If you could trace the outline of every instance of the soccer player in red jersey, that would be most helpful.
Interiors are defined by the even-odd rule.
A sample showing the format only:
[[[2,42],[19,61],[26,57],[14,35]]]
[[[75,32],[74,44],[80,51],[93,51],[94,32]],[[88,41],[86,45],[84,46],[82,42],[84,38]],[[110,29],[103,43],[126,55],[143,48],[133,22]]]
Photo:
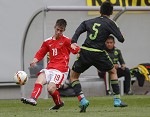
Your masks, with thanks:
[[[31,98],[27,99],[25,98],[21,98],[21,101],[26,104],[29,104],[34,106],[37,105],[37,100],[40,95],[42,90],[42,86],[45,84],[47,84],[47,89],[49,93],[52,97],[55,104],[55,106],[51,107],[50,110],[57,110],[61,107],[64,106],[64,102],[60,99],[60,95],[58,91],[57,90],[64,82],[67,78],[69,70],[68,64],[69,62],[69,57],[70,53],[77,54],[80,49],[78,46],[75,50],[71,48],[71,39],[70,39],[63,35],[63,33],[65,30],[67,23],[64,19],[58,19],[56,22],[54,29],[55,29],[55,34],[51,37],[45,40],[42,45],[41,47],[35,55],[33,60],[30,65],[32,67],[34,67],[35,66],[37,62],[41,61],[48,52],[49,52],[50,60],[48,63],[46,68],[41,70],[35,83],[34,88],[31,94]]]

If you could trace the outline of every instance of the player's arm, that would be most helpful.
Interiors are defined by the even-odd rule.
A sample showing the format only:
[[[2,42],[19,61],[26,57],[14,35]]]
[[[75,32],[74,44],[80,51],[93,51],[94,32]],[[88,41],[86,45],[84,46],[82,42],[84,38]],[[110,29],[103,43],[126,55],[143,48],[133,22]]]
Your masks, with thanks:
[[[114,51],[112,52],[114,53],[110,53],[108,52],[111,59],[113,63],[115,68],[118,69],[119,67],[118,61],[118,57],[116,57]]]
[[[126,67],[125,62],[123,58],[122,54],[120,50],[118,50],[118,56],[119,62],[120,64],[122,69],[125,69]]]
[[[36,64],[38,61],[37,57],[36,59],[35,57],[30,64],[30,67],[32,67],[36,66]]]
[[[73,44],[71,44],[71,40],[70,39],[66,41],[66,45],[70,51],[71,53],[76,54],[79,52],[80,48],[77,44],[73,43]],[[74,47],[71,46],[73,45]]]
[[[83,21],[76,30],[72,38],[71,43],[77,43],[77,41],[80,35],[86,31],[86,28],[85,21]]]
[[[75,49],[71,48],[70,51],[74,54],[76,54],[80,51],[80,47],[78,46],[77,45]]]
[[[124,38],[120,30],[115,21],[111,21],[113,22],[110,22],[110,26],[108,28],[111,34],[113,34],[118,40],[118,41],[123,43],[125,39]]]
[[[45,42],[44,42],[41,47],[35,55],[33,60],[30,64],[31,67],[35,65],[36,65],[36,63],[42,60],[47,53],[48,51],[48,47],[47,47]]]

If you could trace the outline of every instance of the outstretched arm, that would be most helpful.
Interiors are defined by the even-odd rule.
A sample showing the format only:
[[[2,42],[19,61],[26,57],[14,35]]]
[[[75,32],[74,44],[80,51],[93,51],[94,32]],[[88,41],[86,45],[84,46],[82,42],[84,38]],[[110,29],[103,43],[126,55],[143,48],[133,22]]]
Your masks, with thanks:
[[[48,51],[48,49],[45,42],[44,42],[41,47],[35,55],[33,60],[30,64],[31,67],[35,66],[37,62],[41,61],[47,53]]]
[[[32,67],[36,66],[36,64],[38,61],[37,57],[36,59],[35,57],[31,63],[30,62],[30,67]]]

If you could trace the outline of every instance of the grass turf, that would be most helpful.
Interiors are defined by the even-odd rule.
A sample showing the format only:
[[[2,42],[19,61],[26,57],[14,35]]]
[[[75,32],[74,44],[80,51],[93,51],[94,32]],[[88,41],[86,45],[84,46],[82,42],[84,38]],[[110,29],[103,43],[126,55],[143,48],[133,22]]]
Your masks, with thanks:
[[[117,107],[113,107],[113,98],[112,96],[96,97],[87,97],[87,98],[90,102],[90,104],[88,108],[86,113],[79,113],[79,104],[76,97],[71,97],[63,98],[61,99],[65,102],[65,106],[60,109],[61,110],[56,111],[52,110],[50,111],[47,109],[51,106],[53,106],[53,102],[51,98],[46,100],[44,99],[39,99],[38,101],[38,105],[36,106],[27,105],[20,102],[22,101],[18,100],[0,100],[0,117],[84,117],[82,116],[87,117],[150,117],[150,96],[142,95],[134,95],[132,96],[122,96],[122,100],[129,105],[128,107],[124,108]]]

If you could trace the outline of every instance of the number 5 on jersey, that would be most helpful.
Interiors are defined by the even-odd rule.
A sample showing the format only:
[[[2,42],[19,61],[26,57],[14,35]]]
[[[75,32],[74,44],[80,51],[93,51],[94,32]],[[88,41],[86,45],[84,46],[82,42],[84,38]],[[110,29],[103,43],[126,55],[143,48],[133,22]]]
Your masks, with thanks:
[[[98,33],[98,29],[97,28],[102,24],[96,23],[95,22],[92,28],[94,32],[94,34],[90,34],[89,37],[91,40],[92,40],[96,39]]]

